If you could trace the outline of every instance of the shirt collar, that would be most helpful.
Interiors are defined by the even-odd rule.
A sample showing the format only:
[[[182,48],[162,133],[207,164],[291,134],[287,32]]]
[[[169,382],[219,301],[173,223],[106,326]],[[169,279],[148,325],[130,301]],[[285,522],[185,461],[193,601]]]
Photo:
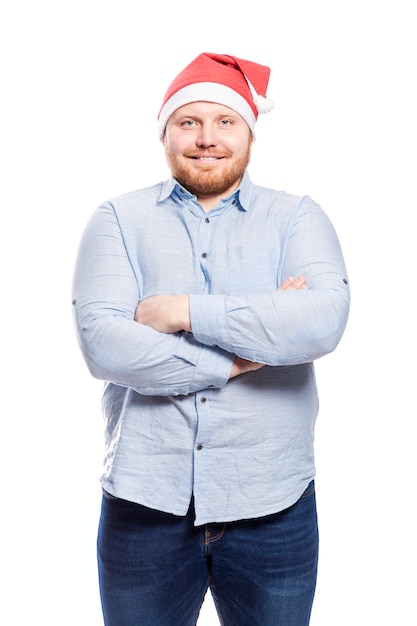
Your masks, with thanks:
[[[237,190],[231,195],[237,197],[239,208],[245,211],[249,211],[251,200],[253,193],[253,185],[247,171],[245,171],[243,178]],[[174,192],[181,188],[179,184],[172,176],[165,180],[162,184],[161,192],[158,201],[163,202],[174,195]]]

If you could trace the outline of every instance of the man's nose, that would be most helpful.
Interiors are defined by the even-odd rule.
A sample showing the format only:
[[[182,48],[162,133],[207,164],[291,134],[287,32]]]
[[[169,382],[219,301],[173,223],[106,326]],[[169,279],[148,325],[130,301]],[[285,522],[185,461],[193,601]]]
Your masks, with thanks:
[[[203,147],[205,148],[217,145],[218,143],[218,137],[216,129],[213,125],[209,124],[202,124],[199,128],[199,133],[198,133],[196,142],[199,147]]]

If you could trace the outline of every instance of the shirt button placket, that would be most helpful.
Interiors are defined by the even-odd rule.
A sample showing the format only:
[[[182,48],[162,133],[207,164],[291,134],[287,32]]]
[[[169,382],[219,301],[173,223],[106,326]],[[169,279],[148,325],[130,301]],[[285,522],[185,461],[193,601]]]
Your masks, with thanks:
[[[199,451],[202,450],[204,446],[203,445],[200,441],[195,448]],[[200,399],[200,403],[204,405],[207,401],[207,397],[203,396]]]
[[[195,447],[195,451],[202,451],[206,446],[209,429],[210,426],[209,421],[209,417],[208,400],[207,393],[203,393],[205,392],[199,394],[197,402],[198,422],[198,428]],[[203,461],[204,466],[207,461]],[[201,471],[203,468],[201,465],[200,467]]]
[[[201,219],[199,231],[199,242],[198,242],[200,249],[200,264],[205,283],[204,288],[204,293],[208,293],[210,290],[210,282],[211,278],[210,276],[211,270],[210,266],[211,240],[212,233],[211,228],[211,217],[204,215]]]

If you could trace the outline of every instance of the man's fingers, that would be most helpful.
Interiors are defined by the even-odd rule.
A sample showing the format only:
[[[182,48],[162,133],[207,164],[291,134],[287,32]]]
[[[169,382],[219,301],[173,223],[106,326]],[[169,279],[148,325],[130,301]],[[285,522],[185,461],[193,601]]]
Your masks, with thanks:
[[[291,275],[290,277],[287,277],[282,283],[278,289],[280,291],[284,290],[289,289],[294,281],[294,279]]]
[[[307,285],[305,276],[301,276],[296,279],[295,280],[292,285],[292,288],[297,289],[307,289]]]
[[[282,283],[278,289],[279,291],[286,290],[291,290],[308,289],[307,282],[306,284],[306,279],[303,275],[296,278],[289,276]]]

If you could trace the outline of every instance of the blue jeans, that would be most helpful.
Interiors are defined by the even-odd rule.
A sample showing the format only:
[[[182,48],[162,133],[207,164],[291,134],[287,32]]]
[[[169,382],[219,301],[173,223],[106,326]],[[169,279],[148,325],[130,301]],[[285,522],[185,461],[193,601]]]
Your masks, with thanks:
[[[213,523],[197,527],[193,525],[193,502],[185,518],[154,510],[104,494],[98,536],[98,555],[100,590],[105,626],[195,626],[206,591],[210,587],[221,625],[229,626],[308,626],[316,582],[318,551],[318,532],[314,485],[314,480],[299,500],[291,507],[279,513],[251,520],[223,523]]]

